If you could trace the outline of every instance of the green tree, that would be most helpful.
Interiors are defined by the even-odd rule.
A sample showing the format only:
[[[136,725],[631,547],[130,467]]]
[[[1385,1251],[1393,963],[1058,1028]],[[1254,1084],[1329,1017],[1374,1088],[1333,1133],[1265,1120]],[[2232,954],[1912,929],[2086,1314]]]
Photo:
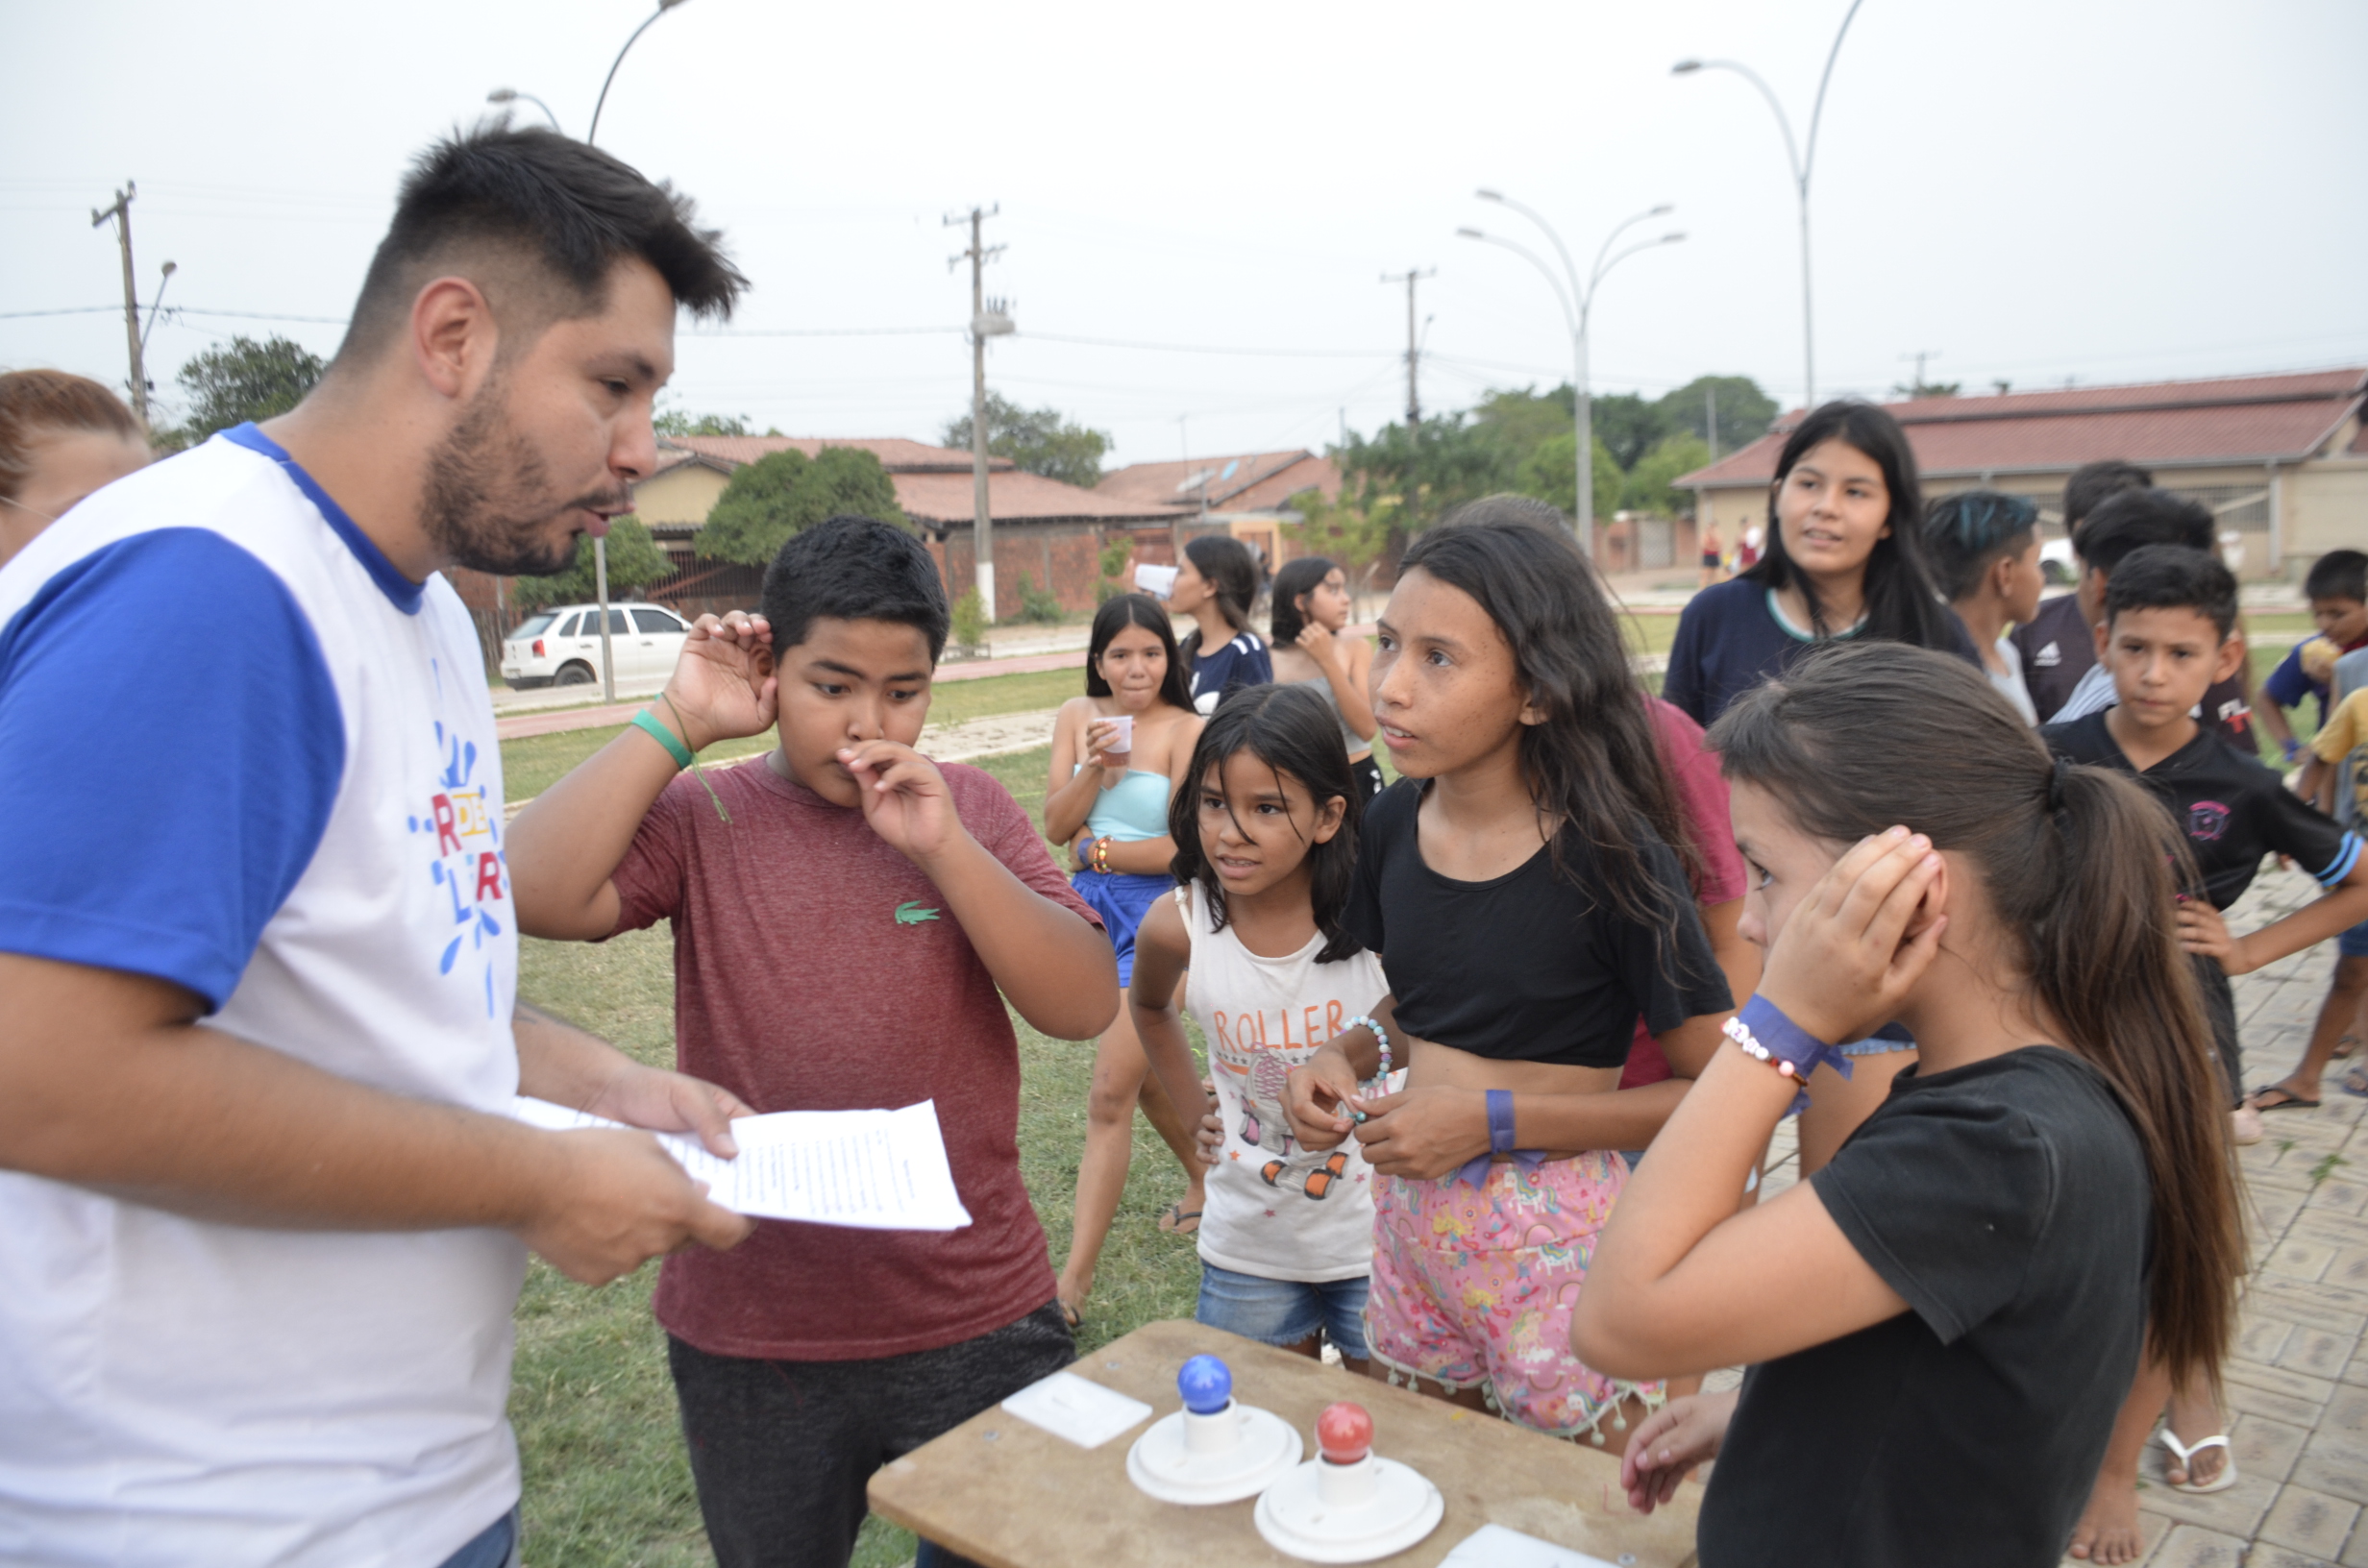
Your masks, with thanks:
[[[752,433],[747,415],[692,414],[682,408],[669,408],[656,413],[652,422],[656,434],[663,436],[746,436]]]
[[[1459,414],[1422,421],[1411,429],[1403,424],[1387,425],[1369,440],[1353,432],[1336,458],[1344,477],[1341,502],[1379,530],[1392,549],[1466,502],[1512,487],[1516,470],[1494,431]]]
[[[1690,432],[1667,436],[1642,456],[1629,473],[1621,489],[1621,504],[1627,509],[1669,517],[1693,510],[1692,494],[1672,488],[1672,481],[1683,475],[1707,465],[1711,459],[1708,445]]]
[[[1298,523],[1285,523],[1300,543],[1303,553],[1323,556],[1336,562],[1353,584],[1386,552],[1390,543],[1387,526],[1376,521],[1372,512],[1346,502],[1327,502],[1319,490],[1311,489],[1288,499],[1286,507],[1300,514]]]
[[[1132,590],[1131,585],[1125,578],[1126,568],[1135,547],[1130,536],[1122,533],[1106,539],[1098,553],[1099,579],[1098,583],[1097,604]]]
[[[1558,506],[1568,516],[1576,516],[1576,428],[1566,427],[1535,447],[1517,469],[1514,489]],[[1624,477],[1609,448],[1599,436],[1593,442],[1591,479],[1595,517],[1606,523],[1620,504]]]
[[[1610,450],[1620,471],[1626,473],[1669,431],[1662,407],[1634,392],[1593,396],[1591,400],[1591,425],[1594,437]]]
[[[859,448],[825,446],[813,459],[795,448],[771,453],[737,470],[694,540],[695,552],[703,558],[762,566],[769,563],[784,543],[802,528],[834,515],[854,514],[905,526],[890,477],[873,453]]]
[[[181,446],[193,446],[220,430],[247,422],[269,419],[291,410],[318,383],[328,363],[292,340],[275,334],[260,342],[236,334],[227,344],[197,354],[179,370],[176,379],[189,399],[189,418],[169,436]]]
[[[1962,382],[1936,382],[1912,379],[1908,381],[1893,385],[1889,391],[1894,398],[1910,400],[1957,397],[1961,389]]]
[[[1473,424],[1490,433],[1510,464],[1517,468],[1542,443],[1559,435],[1568,435],[1573,431],[1575,404],[1572,388],[1566,382],[1542,395],[1532,389],[1492,391],[1485,395],[1472,413]]]
[[[1027,410],[990,390],[985,401],[989,453],[1011,459],[1020,470],[1088,489],[1097,484],[1101,477],[1101,459],[1112,444],[1109,433],[1072,423],[1054,407]],[[968,412],[945,425],[942,440],[946,447],[968,450],[973,440],[972,418]]]
[[[1708,443],[1711,394],[1714,394],[1717,433],[1716,448],[1720,454],[1731,453],[1764,434],[1780,409],[1751,378],[1737,376],[1703,376],[1659,399],[1667,433],[1687,432]]]
[[[605,543],[609,600],[626,600],[672,574],[674,566],[643,525],[629,515],[613,519]],[[515,581],[514,600],[521,609],[531,610],[552,605],[596,601],[597,584],[593,539],[588,535],[580,536],[574,560],[564,572],[551,576],[521,576]]]

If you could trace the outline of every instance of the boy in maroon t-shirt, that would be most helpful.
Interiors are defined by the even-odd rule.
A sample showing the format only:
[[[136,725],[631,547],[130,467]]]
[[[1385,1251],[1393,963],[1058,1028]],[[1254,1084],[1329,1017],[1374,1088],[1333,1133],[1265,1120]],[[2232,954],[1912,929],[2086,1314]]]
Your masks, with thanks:
[[[950,615],[934,562],[905,531],[863,518],[832,518],[793,537],[766,574],[761,616],[702,617],[663,695],[621,736],[539,797],[510,827],[508,861],[522,931],[541,937],[595,941],[669,919],[674,928],[678,1060],[761,1111],[890,1108],[934,1099],[957,1189],[974,1223],[943,1236],[766,1221],[735,1251],[669,1256],[655,1291],[705,1525],[723,1568],[842,1568],[852,1553],[874,1470],[1073,1360],[1042,1233],[1018,1171],[1018,1046],[1003,1002],[1052,1037],[1089,1041],[1110,1022],[1119,993],[1111,946],[1010,795],[979,769],[935,765],[915,751]],[[717,739],[760,733],[778,717],[779,749],[705,780],[679,775],[680,759]],[[921,1564],[957,1561],[925,1542]]]

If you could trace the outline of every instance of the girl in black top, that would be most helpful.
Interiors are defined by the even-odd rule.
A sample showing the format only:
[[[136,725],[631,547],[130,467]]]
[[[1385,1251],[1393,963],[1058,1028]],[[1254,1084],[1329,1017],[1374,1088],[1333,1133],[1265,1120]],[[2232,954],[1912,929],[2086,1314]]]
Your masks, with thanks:
[[[1676,1113],[1601,1239],[1572,1338],[1590,1363],[1631,1376],[1752,1362],[1739,1394],[1678,1401],[1644,1423],[1622,1464],[1634,1504],[1647,1509],[1714,1454],[1697,1538],[1701,1564],[2052,1566],[2067,1545],[2144,1342],[2177,1373],[2214,1376],[2228,1344],[2244,1251],[2209,1033],[2178,938],[2166,817],[2136,783],[2104,769],[2056,762],[2004,697],[1962,661],[1921,650],[1863,647],[1825,650],[1737,703],[1711,732],[1730,782],[1739,842],[1760,879],[1743,915],[1744,935],[1769,947],[1764,980],[1737,1024],[1804,1047],[1861,1037],[1874,1019],[1897,1017],[1914,1029],[1922,1059],[1820,1172],[1773,1200],[1738,1213],[1735,1199],[1797,1087],[1743,1046],[1720,1050]]]
[[[1603,1378],[1570,1356],[1566,1326],[1595,1233],[1628,1174],[1617,1149],[1643,1146],[1686,1090],[1681,1080],[1618,1091],[1619,1071],[1640,1015],[1683,1071],[1708,1058],[1731,1001],[1690,895],[1679,815],[1610,603],[1566,535],[1519,523],[1434,528],[1409,551],[1380,625],[1370,680],[1373,711],[1401,780],[1369,807],[1344,927],[1383,961],[1393,994],[1293,1074],[1288,1093],[1295,1134],[1309,1148],[1329,1148],[1353,1133],[1377,1173],[1374,1268],[1365,1322],[1374,1372],[1549,1432],[1618,1442],[1660,1390],[1657,1383]],[[1383,1033],[1394,1063],[1409,1068],[1403,1093],[1360,1088],[1380,1071]]]

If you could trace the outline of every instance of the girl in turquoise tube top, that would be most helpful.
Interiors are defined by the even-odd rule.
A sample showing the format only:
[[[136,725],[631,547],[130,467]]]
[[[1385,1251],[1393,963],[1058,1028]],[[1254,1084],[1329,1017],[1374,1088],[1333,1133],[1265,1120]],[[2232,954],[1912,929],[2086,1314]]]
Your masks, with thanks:
[[[1045,812],[1047,838],[1072,846],[1075,890],[1099,916],[1115,946],[1122,992],[1131,979],[1136,931],[1147,909],[1175,885],[1169,871],[1176,847],[1168,830],[1170,802],[1183,779],[1201,727],[1166,608],[1147,595],[1128,594],[1105,601],[1092,625],[1084,695],[1067,701],[1056,719]],[[1153,1077],[1128,1011],[1124,1007],[1098,1041],[1090,1096],[1088,1136],[1077,1181],[1072,1247],[1057,1286],[1065,1315],[1074,1328],[1126,1180],[1135,1106],[1139,1103],[1185,1169],[1187,1191],[1162,1217],[1161,1228],[1189,1235],[1196,1226],[1202,1203],[1202,1172],[1193,1126],[1174,1110]]]

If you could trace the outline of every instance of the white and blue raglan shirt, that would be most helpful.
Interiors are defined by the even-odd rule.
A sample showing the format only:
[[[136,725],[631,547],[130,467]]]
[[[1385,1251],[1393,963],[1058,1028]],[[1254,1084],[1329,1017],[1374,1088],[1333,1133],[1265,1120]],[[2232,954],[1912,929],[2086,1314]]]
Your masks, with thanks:
[[[501,766],[477,637],[458,598],[440,576],[411,583],[273,441],[248,425],[97,492],[0,570],[0,819],[12,824],[0,861],[0,951],[159,977],[202,997],[211,1027],[393,1093],[499,1113],[514,1094],[516,939],[504,848]],[[0,1561],[55,1565],[225,1563],[409,1568],[439,1562],[516,1504],[520,1473],[505,1412],[523,1246],[500,1230],[362,1234],[257,1229],[202,1221],[33,1176],[0,1171]]]

